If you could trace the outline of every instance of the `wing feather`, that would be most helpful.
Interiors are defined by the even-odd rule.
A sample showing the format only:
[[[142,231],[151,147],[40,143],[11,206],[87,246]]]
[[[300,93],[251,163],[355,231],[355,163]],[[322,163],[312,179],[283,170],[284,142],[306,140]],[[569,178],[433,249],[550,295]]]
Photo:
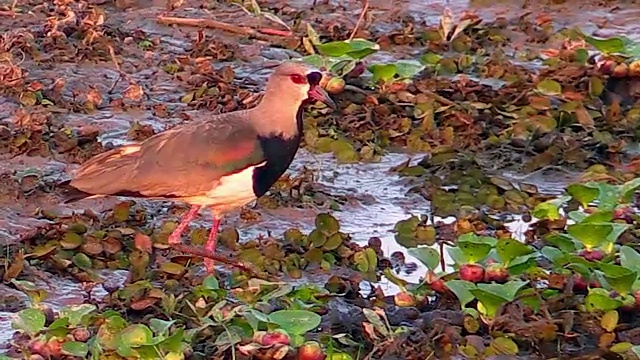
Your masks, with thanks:
[[[201,196],[212,190],[219,182],[221,178],[238,172],[249,167],[262,163],[265,159],[255,130],[239,116],[228,116],[218,121],[212,121],[193,123],[159,133],[139,144],[130,145],[101,154],[91,159],[78,170],[70,185],[86,193],[103,195],[136,194],[145,197],[182,197]]]

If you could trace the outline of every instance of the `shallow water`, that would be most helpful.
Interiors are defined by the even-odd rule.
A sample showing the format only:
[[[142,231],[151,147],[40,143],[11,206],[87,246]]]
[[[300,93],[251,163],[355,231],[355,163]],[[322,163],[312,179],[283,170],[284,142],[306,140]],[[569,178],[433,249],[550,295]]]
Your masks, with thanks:
[[[385,254],[404,250],[395,241],[391,231],[397,221],[429,212],[429,202],[417,195],[405,193],[411,187],[407,180],[388,172],[389,168],[405,161],[410,156],[405,154],[388,154],[378,163],[347,165],[338,165],[330,155],[313,155],[301,150],[292,166],[293,173],[304,166],[319,170],[318,184],[325,186],[331,194],[341,194],[366,202],[364,206],[356,202],[343,205],[341,211],[332,212],[340,221],[343,231],[349,233],[357,241],[364,243],[372,236],[381,237]],[[611,11],[612,7],[598,7],[578,1],[569,1],[561,5],[536,4],[528,9],[534,14],[563,14],[553,20],[557,28],[578,26],[586,32],[601,36],[624,35],[640,40],[640,8],[635,4]],[[521,2],[493,1],[438,0],[432,1],[411,0],[401,2],[400,9],[406,10],[416,19],[435,25],[446,6],[458,17],[466,10],[476,11],[483,19],[492,19],[499,15],[513,20],[522,14]],[[176,122],[176,118],[160,119],[147,111],[117,112],[106,110],[89,115],[59,114],[56,119],[72,127],[92,125],[101,129],[101,141],[119,143],[125,137],[132,121],[139,121],[160,130]],[[159,36],[165,48],[176,54],[185,53],[187,41],[193,36],[194,29],[175,29],[157,24],[152,17],[164,11],[162,7],[149,7],[116,14],[107,20],[128,29],[141,28],[151,36]],[[243,240],[268,231],[278,234],[291,227],[297,227],[307,231],[312,228],[316,211],[309,209],[280,208],[276,210],[261,210],[264,220],[258,224],[244,225],[237,222],[237,217],[230,217],[224,225],[237,225]],[[143,84],[152,101],[165,103],[171,110],[185,107],[179,101],[182,91],[171,78],[162,72],[150,73],[149,69],[137,69],[124,64],[123,69],[131,79]],[[13,203],[0,204],[0,242],[14,241],[17,235],[43,222],[30,216],[39,206],[57,206],[53,200],[40,203],[17,204]],[[111,66],[57,64],[51,71],[63,76],[71,88],[85,89],[90,84],[105,92],[119,75]],[[239,81],[251,73],[252,77],[268,75],[268,71],[254,72],[270,60],[283,60],[289,56],[290,52],[270,48],[265,44],[240,45],[240,52],[246,56],[246,62],[234,64]],[[2,173],[33,168],[56,175],[70,171],[73,167],[48,159],[21,157],[17,159],[1,159],[0,169]],[[84,298],[79,285],[71,280],[55,277],[47,304],[55,308],[68,304],[82,303]],[[526,181],[536,184],[543,193],[559,193],[572,178],[540,175]],[[12,332],[10,328],[11,313],[0,311],[0,344],[5,344]],[[388,5],[392,2],[371,0],[373,11],[381,15],[394,11]],[[0,98],[0,121],[9,115],[18,107]],[[94,202],[92,206],[96,211],[108,209],[119,200],[108,199]],[[343,2],[347,7],[347,14],[350,18],[359,13],[359,2]],[[419,264],[418,271],[402,276],[415,283],[426,269]],[[527,224],[517,220],[510,224],[515,234],[524,232]],[[109,274],[109,280],[122,283],[125,279],[123,272]],[[289,6],[301,8],[310,5],[311,1],[291,1]],[[391,293],[397,289],[383,280],[383,289]],[[32,69],[30,77],[35,77],[46,70]],[[101,296],[105,293],[99,285],[92,295]],[[3,293],[19,293],[0,284]],[[415,49],[402,57],[409,58],[417,54]],[[129,84],[123,82],[115,89],[120,91]],[[163,205],[147,203],[157,211]],[[202,224],[208,224],[208,217],[197,220]],[[58,207],[65,211],[71,211],[74,207]],[[407,261],[417,261],[408,254]],[[502,174],[516,178],[518,174]],[[380,54],[380,59],[389,54]]]

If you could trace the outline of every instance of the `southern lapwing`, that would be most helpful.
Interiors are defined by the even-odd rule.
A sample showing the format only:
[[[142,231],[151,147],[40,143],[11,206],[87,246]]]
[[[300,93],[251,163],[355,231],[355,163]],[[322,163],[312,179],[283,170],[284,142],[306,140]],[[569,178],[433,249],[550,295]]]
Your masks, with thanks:
[[[216,241],[220,219],[224,214],[237,209],[264,195],[289,167],[300,145],[302,133],[302,114],[305,103],[312,100],[318,100],[336,110],[336,105],[320,85],[322,74],[316,70],[298,62],[287,62],[278,66],[269,78],[263,98],[255,108],[216,115],[178,126],[157,134],[140,143],[127,145],[97,155],[83,164],[71,179],[60,184],[64,190],[67,203],[84,199],[111,196],[181,201],[190,204],[191,208],[168,238],[169,244],[180,244],[182,233],[203,207],[209,208],[213,217],[212,226],[205,248],[211,254],[215,253]],[[213,260],[204,259],[208,273],[213,271]]]

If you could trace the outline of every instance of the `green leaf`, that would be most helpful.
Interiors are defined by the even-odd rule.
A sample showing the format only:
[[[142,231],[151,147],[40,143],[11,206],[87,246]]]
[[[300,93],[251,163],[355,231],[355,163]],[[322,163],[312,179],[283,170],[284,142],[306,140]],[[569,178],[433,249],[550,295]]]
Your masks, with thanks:
[[[214,276],[208,276],[203,280],[202,284],[205,288],[211,290],[215,290],[219,289],[219,283],[218,279]]]
[[[536,88],[539,92],[545,95],[556,96],[556,95],[560,95],[562,92],[562,88],[561,84],[553,80],[549,79],[544,79],[546,80],[543,80],[539,83],[538,84]]]
[[[507,301],[513,301],[515,298],[518,291],[528,283],[527,281],[517,280],[512,280],[504,284],[490,283],[481,283],[477,284],[477,288],[486,292],[493,294],[502,298]]]
[[[620,192],[620,196],[625,203],[627,203],[631,202],[632,198],[632,197],[636,191],[640,188],[640,178],[636,178],[634,179],[629,181],[619,186]]]
[[[584,36],[586,42],[594,47],[598,50],[605,54],[620,53],[624,51],[625,47],[625,43],[622,38],[617,37],[605,38],[596,37],[588,36]]]
[[[600,263],[600,269],[603,273],[606,280],[609,285],[620,294],[625,295],[631,292],[632,287],[637,278],[637,272],[636,272],[625,267],[612,264],[604,263]]]
[[[215,346],[234,345],[242,341],[242,337],[245,335],[241,327],[235,326],[229,326],[226,330],[219,334],[213,344]]]
[[[433,269],[437,268],[440,262],[440,255],[438,251],[433,248],[429,247],[421,247],[419,248],[409,248],[407,251],[409,255],[413,256],[425,265],[429,269],[433,270]]]
[[[556,220],[560,218],[559,210],[557,206],[547,201],[548,202],[543,202],[536,205],[532,211],[532,215],[537,218],[545,220],[546,219],[552,220]]]
[[[119,342],[119,334],[127,325],[126,321],[119,315],[115,314],[117,315],[108,316],[101,326],[99,327],[97,335],[98,340],[98,344],[103,348],[108,350],[112,350],[116,349]]]
[[[125,347],[138,347],[144,345],[153,345],[153,334],[151,330],[146,326],[142,324],[132,324],[124,329],[120,334],[120,339],[122,343]]]
[[[551,261],[555,266],[560,267],[565,265],[569,261],[565,253],[554,247],[546,246],[541,249],[541,254]]]
[[[303,335],[308,332],[315,329],[320,325],[321,317],[317,314],[313,312],[305,310],[280,310],[269,314],[269,321],[278,325],[288,333],[293,334]]]
[[[322,213],[317,215],[315,221],[316,228],[321,231],[324,235],[328,236],[332,236],[338,232],[340,227],[338,221],[331,215],[327,213]]]
[[[87,344],[82,342],[74,341],[69,341],[63,343],[61,347],[62,352],[66,355],[69,355],[83,358],[87,355],[89,350]]]
[[[588,249],[600,246],[605,242],[613,230],[613,226],[610,224],[598,224],[580,223],[578,224],[574,224],[567,226],[567,233],[579,241]]]
[[[483,236],[478,236],[473,233],[461,235],[457,242],[457,246],[462,252],[467,262],[475,263],[485,258],[493,248],[497,241],[495,238]]]
[[[551,233],[545,237],[544,240],[551,245],[552,245],[565,252],[570,253],[576,251],[578,248],[578,242],[572,237],[566,234],[562,233]]]
[[[332,142],[330,147],[332,152],[336,159],[340,163],[354,163],[359,161],[359,157],[357,152],[355,148],[351,142],[343,138],[341,138]]]
[[[599,195],[597,199],[599,203],[597,208],[604,209],[615,209],[618,204],[618,200],[619,192],[618,187],[610,184],[604,183],[588,183],[592,186],[596,186],[599,190]]]
[[[603,289],[597,288],[591,288],[588,295],[585,298],[584,303],[586,308],[588,312],[598,311],[602,311],[604,312],[617,309],[622,305],[622,301],[614,298],[610,297],[608,291]]]
[[[60,309],[59,314],[59,318],[68,317],[69,319],[69,326],[75,327],[81,324],[83,317],[90,314],[98,308],[92,304],[80,304],[78,305],[74,305],[66,306]]]
[[[477,284],[477,288],[470,291],[478,300],[479,302],[478,310],[482,313],[491,318],[496,316],[497,312],[504,303],[512,301],[520,289],[528,283],[525,281],[513,280],[503,284],[498,284],[494,283],[490,284]]]
[[[358,60],[363,58],[374,53],[380,49],[380,47],[377,43],[364,39],[353,39],[345,41],[350,45],[352,50],[347,53],[348,56],[354,59]]]
[[[335,41],[330,43],[321,44],[316,46],[319,52],[327,56],[335,57],[339,57],[345,55],[352,50],[352,46],[344,41]]]
[[[420,61],[422,64],[427,65],[436,65],[442,58],[442,56],[436,53],[430,52],[421,56]]]
[[[324,57],[321,55],[317,54],[313,54],[313,55],[306,56],[302,58],[301,57],[301,61],[305,63],[315,67],[318,68],[324,67],[326,62]]]
[[[73,264],[77,266],[79,268],[83,270],[86,270],[91,269],[92,265],[91,259],[85,254],[83,253],[77,253],[73,256],[72,260]]]
[[[452,291],[456,296],[460,302],[461,308],[464,308],[467,304],[475,299],[474,295],[470,291],[477,288],[475,284],[471,282],[463,280],[450,280],[445,283],[446,287]]]
[[[172,352],[177,352],[182,353],[182,343],[185,337],[185,332],[183,328],[181,328],[177,330],[176,329],[175,333],[165,339],[159,344],[162,348]]]
[[[66,328],[69,324],[69,318],[67,317],[61,317],[63,318],[59,318],[53,321],[48,327],[49,330],[53,330],[62,328]]]
[[[637,271],[640,270],[640,254],[634,249],[628,246],[624,245],[621,246],[619,251],[620,257],[620,265],[625,268],[632,269]]]
[[[421,63],[417,61],[407,60],[402,60],[395,63],[397,75],[401,78],[412,78],[423,70],[425,66],[421,64]]]
[[[12,323],[12,328],[23,331],[29,335],[32,336],[43,330],[46,322],[46,318],[44,314],[41,310],[33,308],[28,308],[18,312],[17,317]]]
[[[381,80],[384,82],[390,81],[397,73],[397,68],[395,64],[374,64],[369,67],[369,71],[373,74],[372,81],[375,83]]]
[[[609,209],[599,209],[594,212],[590,214],[582,219],[581,223],[606,223],[612,221],[614,214],[613,210]]]
[[[503,262],[507,265],[514,259],[520,256],[531,254],[535,250],[527,245],[513,238],[507,239],[502,239],[497,242],[495,246],[496,252]]]
[[[161,319],[153,318],[149,321],[149,326],[152,331],[157,335],[166,335],[168,332],[170,328],[175,322],[177,320],[166,321]]]
[[[576,200],[580,202],[582,206],[586,208],[590,203],[596,199],[599,193],[599,189],[595,188],[581,184],[572,184],[567,187],[567,193]]]
[[[370,267],[368,261],[367,254],[363,251],[359,251],[354,254],[353,261],[355,263],[357,270],[364,273],[368,272]]]

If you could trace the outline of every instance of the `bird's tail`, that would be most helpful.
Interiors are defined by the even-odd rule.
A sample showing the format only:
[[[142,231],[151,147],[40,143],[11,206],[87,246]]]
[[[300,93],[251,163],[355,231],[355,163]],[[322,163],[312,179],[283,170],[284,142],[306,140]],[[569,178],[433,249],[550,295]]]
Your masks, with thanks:
[[[95,195],[78,189],[70,184],[71,180],[68,180],[58,184],[57,187],[59,188],[64,200],[63,201],[64,204],[75,202],[87,198],[91,197]]]

